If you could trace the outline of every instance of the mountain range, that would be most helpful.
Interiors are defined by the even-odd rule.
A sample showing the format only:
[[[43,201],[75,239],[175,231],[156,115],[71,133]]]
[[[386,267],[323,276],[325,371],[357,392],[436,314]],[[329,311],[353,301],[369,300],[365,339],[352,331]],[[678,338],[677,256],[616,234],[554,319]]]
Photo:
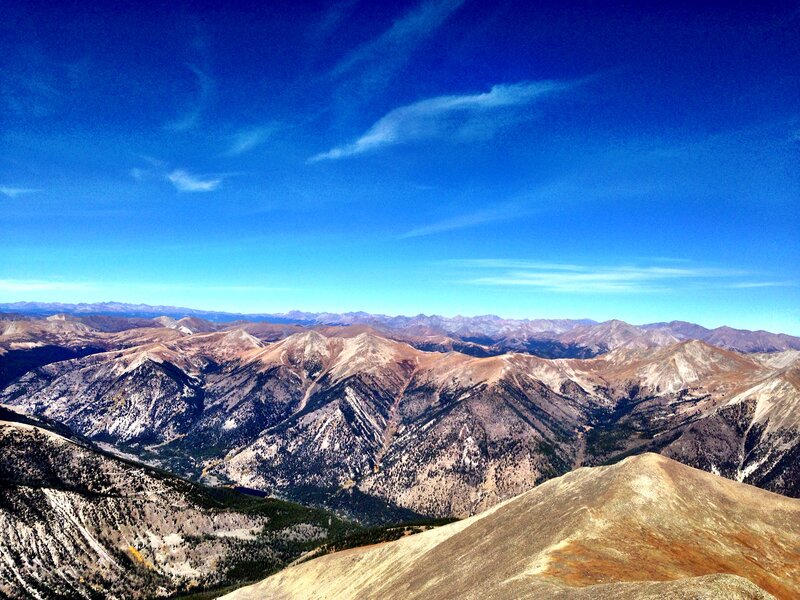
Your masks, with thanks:
[[[724,348],[696,338],[710,331],[678,322],[638,327],[621,322],[504,322],[496,317],[443,321],[436,317],[404,318],[391,324],[307,322],[306,315],[285,315],[282,321],[213,321],[192,315],[0,314],[0,447],[0,522],[0,593],[13,597],[131,597],[169,596],[183,590],[213,588],[264,576],[317,547],[342,548],[418,531],[390,524],[437,518],[468,519],[390,546],[412,548],[411,555],[367,554],[369,565],[398,560],[397,589],[415,589],[414,572],[439,579],[415,560],[421,551],[437,554],[478,524],[536,532],[517,561],[510,561],[503,583],[489,577],[485,594],[502,597],[496,585],[548,594],[558,597],[765,597],[791,597],[799,575],[790,569],[773,580],[741,567],[743,547],[752,547],[752,560],[772,560],[769,548],[752,541],[755,530],[728,527],[728,537],[712,540],[711,525],[676,534],[663,512],[668,509],[773,531],[775,519],[747,520],[731,498],[737,494],[771,507],[794,527],[800,488],[800,350],[763,351],[761,332],[715,333],[743,349]],[[514,504],[535,521],[568,509],[558,540],[618,536],[635,559],[663,564],[663,571],[623,575],[612,554],[571,545],[566,555],[554,536],[515,518],[492,520]],[[265,582],[273,597],[291,596],[293,572],[301,582],[335,557],[321,557]],[[589,522],[572,503],[594,496],[636,503],[643,492],[646,508],[626,520],[613,506],[591,508]],[[698,535],[705,554],[686,558],[647,554]],[[721,514],[691,504],[687,490],[673,497],[672,475],[710,499]],[[630,490],[619,482],[640,476],[657,483],[655,491]],[[320,597],[337,597],[342,580],[323,576]],[[536,327],[547,327],[547,352],[529,346]],[[335,542],[367,525],[393,534],[360,534],[355,543]],[[484,554],[504,556],[504,541],[489,537]],[[352,576],[367,583],[374,576],[356,564]],[[646,531],[645,518],[665,523],[666,530]],[[462,592],[433,585],[431,598]],[[537,570],[555,555],[559,571]],[[441,569],[452,568],[450,550],[441,555]],[[540,356],[565,347],[573,357]],[[715,544],[726,547],[727,559],[708,551]],[[647,579],[671,584],[622,584]],[[708,472],[707,478],[674,461]],[[664,502],[646,504],[650,492]],[[476,554],[472,568],[485,570]],[[466,557],[467,545],[451,550]],[[522,350],[502,350],[516,342]]]
[[[18,302],[0,304],[0,311],[13,314],[38,316],[71,315],[89,319],[94,326],[115,327],[113,317],[129,318],[122,327],[130,327],[130,318],[137,318],[141,324],[154,318],[163,317],[191,322],[206,322],[200,326],[207,330],[223,328],[232,322],[259,322],[313,326],[367,325],[386,335],[405,338],[432,350],[454,350],[479,355],[501,354],[510,351],[526,352],[549,358],[587,357],[611,350],[621,345],[655,346],[674,341],[697,339],[722,348],[745,352],[773,352],[791,349],[800,350],[800,338],[784,334],[720,327],[713,329],[682,321],[662,322],[635,326],[616,320],[599,323],[590,319],[506,319],[493,315],[470,317],[444,317],[436,315],[391,316],[361,312],[333,313],[301,312],[248,314],[200,310],[188,308],[112,302],[84,304]]]
[[[800,352],[735,353],[697,340],[675,341],[656,329],[654,337],[626,336],[634,327],[618,322],[603,324],[611,350],[593,358],[549,359],[518,352],[478,357],[462,352],[428,351],[390,337],[365,325],[330,326],[239,322],[221,326],[195,317],[125,322],[124,318],[94,322],[95,317],[54,316],[0,320],[0,368],[16,376],[0,390],[0,402],[16,410],[53,419],[111,451],[119,451],[188,478],[213,484],[236,484],[331,509],[363,522],[381,522],[428,516],[469,516],[578,466],[600,464],[636,453],[656,451],[694,466],[790,496],[800,496]]]

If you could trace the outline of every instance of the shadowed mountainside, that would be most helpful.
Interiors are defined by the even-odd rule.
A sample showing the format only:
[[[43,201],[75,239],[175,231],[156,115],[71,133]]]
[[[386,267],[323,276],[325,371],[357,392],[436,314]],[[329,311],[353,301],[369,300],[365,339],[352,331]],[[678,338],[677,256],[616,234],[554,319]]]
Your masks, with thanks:
[[[228,490],[212,490],[100,452],[87,440],[54,432],[49,424],[0,409],[0,596],[10,598],[144,598],[163,597],[179,591],[247,580],[281,567],[301,553],[347,531],[351,527],[327,513],[272,499],[258,499]]]

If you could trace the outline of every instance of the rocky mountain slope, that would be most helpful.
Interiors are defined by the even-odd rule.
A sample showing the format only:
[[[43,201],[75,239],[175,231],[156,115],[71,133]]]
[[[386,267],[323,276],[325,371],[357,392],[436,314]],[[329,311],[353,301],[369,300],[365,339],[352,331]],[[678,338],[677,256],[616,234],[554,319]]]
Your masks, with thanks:
[[[702,472],[654,454],[644,454],[607,467],[582,468],[551,481],[469,519],[391,543],[337,553],[291,567],[255,585],[240,589],[224,597],[230,600],[306,598],[310,599],[409,599],[442,600],[460,598],[660,599],[664,598],[791,599],[800,596],[800,502]]]
[[[189,477],[212,483],[230,482],[330,508],[363,520],[400,520],[417,516],[468,516],[579,466],[600,464],[645,451],[657,451],[706,470],[792,496],[800,496],[800,390],[797,352],[744,355],[696,341],[624,344],[594,359],[548,359],[520,353],[477,357],[458,352],[426,352],[362,326],[299,328],[295,325],[241,324],[206,333],[189,322],[89,333],[66,318],[32,326],[12,321],[10,333],[0,337],[0,349],[35,344],[44,326],[55,338],[88,340],[103,351],[35,367],[0,390],[0,403],[56,420],[91,439]],[[608,327],[622,336],[629,328],[618,322]]]
[[[177,591],[237,581],[276,569],[345,527],[341,522],[325,513],[274,500],[260,500],[230,491],[210,490],[98,451],[88,440],[55,431],[49,423],[24,417],[0,408],[0,598],[151,598],[171,595]]]

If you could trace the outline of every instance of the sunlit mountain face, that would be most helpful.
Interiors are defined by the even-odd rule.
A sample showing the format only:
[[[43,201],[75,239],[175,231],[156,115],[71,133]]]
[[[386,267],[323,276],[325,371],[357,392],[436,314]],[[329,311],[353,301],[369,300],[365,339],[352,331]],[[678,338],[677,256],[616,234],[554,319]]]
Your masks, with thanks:
[[[103,6],[26,2],[4,5],[0,37],[0,597],[16,599],[272,598],[796,598],[800,584],[800,255],[800,11],[787,1],[752,4],[414,0],[388,3],[342,0],[309,2],[122,4]]]
[[[223,597],[232,600],[303,596],[311,588],[318,597],[448,599],[478,592],[487,597],[506,599],[544,597],[577,599],[706,598],[791,598],[799,592],[790,562],[796,553],[787,549],[798,537],[798,504],[751,487],[709,475],[654,454],[643,454],[610,466],[585,468],[564,475],[475,517],[393,543],[335,554],[289,568],[283,572]],[[758,566],[744,558],[756,548],[762,562]],[[724,574],[709,574],[724,565]],[[775,542],[763,543],[765,533]]]

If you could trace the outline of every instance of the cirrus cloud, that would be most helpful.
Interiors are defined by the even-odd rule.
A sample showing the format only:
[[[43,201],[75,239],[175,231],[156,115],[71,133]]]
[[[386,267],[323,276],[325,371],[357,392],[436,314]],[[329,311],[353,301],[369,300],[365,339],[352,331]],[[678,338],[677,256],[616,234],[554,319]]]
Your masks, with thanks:
[[[358,105],[367,98],[373,97],[383,91],[392,80],[396,73],[406,65],[415,51],[441,27],[445,24],[450,17],[462,7],[466,0],[428,0],[412,8],[393,22],[389,28],[356,48],[339,61],[330,74],[331,79],[341,82],[337,94],[346,105]]]
[[[487,119],[490,123],[500,110],[528,105],[548,95],[565,89],[574,84],[551,81],[537,81],[495,85],[487,92],[473,94],[447,95],[430,98],[392,110],[374,124],[360,137],[351,143],[335,147],[328,151],[313,156],[309,162],[339,159],[360,154],[387,146],[439,137],[447,133],[455,133],[462,137],[471,130],[486,129]]]
[[[623,293],[664,292],[682,289],[737,288],[741,289],[792,285],[792,282],[759,281],[758,274],[746,270],[700,266],[690,263],[679,266],[647,265],[586,265],[512,259],[467,259],[446,262],[450,266],[473,271],[472,276],[461,281],[472,285],[535,289],[548,292],[579,293]],[[482,273],[474,273],[476,269]]]
[[[216,190],[222,182],[221,177],[204,178],[200,176],[192,174],[182,169],[175,169],[166,176],[178,191],[191,192],[208,192]]]
[[[20,196],[39,192],[41,190],[30,188],[26,188],[14,186],[2,185],[0,188],[0,194],[4,195],[10,198],[16,198]]]
[[[165,128],[169,130],[181,132],[188,131],[196,127],[200,119],[201,115],[213,93],[215,86],[214,79],[204,71],[190,63],[187,67],[193,74],[197,82],[197,96],[183,115],[176,120],[166,125]]]
[[[267,126],[238,130],[232,137],[231,143],[228,149],[225,153],[225,156],[233,157],[241,155],[254,149],[267,141],[274,131],[274,127]]]

